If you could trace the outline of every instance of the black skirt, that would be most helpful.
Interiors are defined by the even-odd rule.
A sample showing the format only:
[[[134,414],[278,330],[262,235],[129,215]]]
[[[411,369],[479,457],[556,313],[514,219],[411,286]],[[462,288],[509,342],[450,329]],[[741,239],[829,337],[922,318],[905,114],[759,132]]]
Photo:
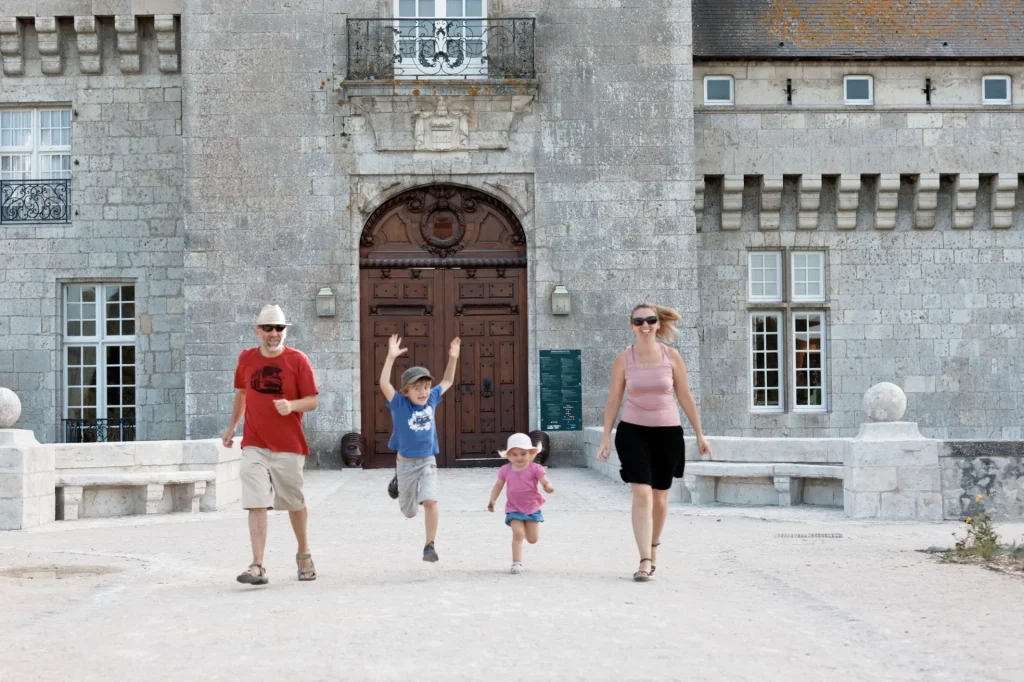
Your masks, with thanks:
[[[621,464],[620,475],[622,480],[628,483],[646,484],[657,490],[667,490],[671,488],[673,477],[679,478],[683,476],[685,465],[685,444],[682,426],[655,427],[643,426],[621,421],[616,431],[615,446]]]

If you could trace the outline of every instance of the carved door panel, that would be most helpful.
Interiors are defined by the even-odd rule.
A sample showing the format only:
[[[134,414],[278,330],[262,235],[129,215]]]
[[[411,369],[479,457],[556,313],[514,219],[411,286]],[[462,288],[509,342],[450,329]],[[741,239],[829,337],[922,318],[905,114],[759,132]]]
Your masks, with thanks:
[[[391,382],[398,390],[402,372],[414,365],[426,366],[440,379],[438,372],[446,358],[441,356],[438,342],[445,334],[441,301],[443,296],[442,271],[432,270],[363,270],[361,281],[362,324],[360,328],[363,430],[369,448],[364,467],[394,466],[394,452],[387,447],[392,427],[391,416],[379,387],[379,378],[387,353],[389,337],[399,333],[408,352],[395,361]],[[437,416],[438,433],[444,433],[445,418],[442,409]]]
[[[454,462],[449,457],[449,466],[496,465],[501,463],[496,450],[503,448],[509,435],[517,431],[527,431],[528,417],[527,358],[525,324],[525,269],[480,269],[445,270],[445,301],[446,329],[462,338],[462,350],[452,398],[445,405],[447,423],[451,425],[446,436],[449,452],[454,453]]]
[[[391,429],[390,414],[379,391],[378,379],[386,354],[389,335],[400,334],[411,352],[397,361],[392,381],[397,385],[401,371],[414,364],[427,365],[439,382],[444,373],[449,341],[458,334],[464,343],[455,385],[444,397],[437,416],[441,466],[501,463],[495,452],[513,431],[527,431],[528,390],[526,331],[526,235],[515,213],[493,196],[465,187],[441,184],[408,190],[385,201],[367,219],[360,240],[361,359],[362,433],[367,440],[364,467],[394,466],[394,453],[386,447]]]

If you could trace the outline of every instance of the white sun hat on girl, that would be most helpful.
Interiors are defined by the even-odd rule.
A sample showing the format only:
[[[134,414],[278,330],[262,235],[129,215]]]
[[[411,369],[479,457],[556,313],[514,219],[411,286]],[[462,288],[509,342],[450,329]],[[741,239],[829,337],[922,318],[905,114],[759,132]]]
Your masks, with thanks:
[[[515,433],[510,436],[507,441],[506,450],[499,450],[499,455],[503,458],[507,458],[508,451],[514,448],[519,448],[525,450],[530,451],[532,455],[536,455],[541,451],[541,447],[535,446],[528,435],[523,433]]]

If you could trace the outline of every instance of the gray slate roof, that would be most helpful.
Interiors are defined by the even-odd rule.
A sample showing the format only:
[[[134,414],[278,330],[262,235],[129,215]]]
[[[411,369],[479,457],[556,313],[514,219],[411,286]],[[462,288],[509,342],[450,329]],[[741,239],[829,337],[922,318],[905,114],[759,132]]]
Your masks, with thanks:
[[[751,58],[774,59],[798,58],[859,59],[888,58],[969,58],[1024,57],[1024,0],[692,0],[694,58]]]

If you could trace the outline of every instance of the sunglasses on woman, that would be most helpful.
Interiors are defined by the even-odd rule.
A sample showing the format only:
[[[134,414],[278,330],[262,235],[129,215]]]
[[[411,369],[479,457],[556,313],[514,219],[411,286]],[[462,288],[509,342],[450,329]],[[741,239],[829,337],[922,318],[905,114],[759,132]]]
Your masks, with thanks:
[[[642,326],[645,322],[649,325],[653,326],[658,322],[658,318],[655,316],[650,316],[646,317],[636,317],[632,318],[632,325],[638,327]]]
[[[283,325],[261,325],[260,328],[263,331],[268,333],[273,331],[282,332],[287,328]]]

